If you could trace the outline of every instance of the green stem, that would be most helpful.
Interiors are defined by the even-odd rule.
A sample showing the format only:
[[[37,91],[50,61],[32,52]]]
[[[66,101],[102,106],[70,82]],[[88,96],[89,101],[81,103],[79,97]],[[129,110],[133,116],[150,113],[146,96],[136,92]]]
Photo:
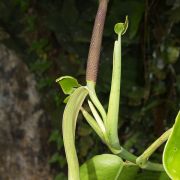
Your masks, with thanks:
[[[137,156],[136,156],[133,154],[129,152],[125,149],[121,147],[121,150],[117,155],[124,159],[133,163],[136,164],[136,162]],[[139,166],[143,169],[157,171],[164,171],[163,165],[158,163],[155,163],[148,161],[147,162],[144,166]],[[137,165],[139,165],[138,163]]]
[[[136,159],[137,157],[133,154],[128,151],[122,147],[121,146],[121,150],[118,154],[118,156],[122,157],[122,158],[127,160],[128,161],[133,162],[131,163],[136,163]]]
[[[144,166],[141,166],[142,170],[143,169],[154,171],[163,171],[161,172],[165,171],[163,165],[158,163],[153,163],[148,161]]]
[[[94,117],[94,118],[99,126],[103,133],[106,133],[106,130],[103,122],[100,116],[99,115],[99,114],[96,110],[96,109],[90,100],[88,100],[88,103],[92,113]]]
[[[89,124],[94,130],[103,142],[106,143],[105,139],[104,135],[105,136],[102,131],[100,127],[98,125],[95,119],[82,107],[81,106],[81,111],[84,117]]]
[[[133,163],[136,164],[136,162],[137,156],[136,156],[133,154],[129,152],[125,149],[122,147],[121,146],[121,150],[118,152],[120,153],[114,152],[115,151],[111,149],[112,152],[117,155],[124,159]],[[157,171],[164,171],[163,165],[158,163],[155,163],[148,161],[147,162],[144,166],[139,166],[143,169]],[[139,165],[138,163],[137,165]]]
[[[90,98],[95,106],[99,111],[103,120],[105,124],[106,127],[106,113],[103,107],[96,94],[95,89],[95,83],[91,81],[87,81],[87,90],[88,88]]]
[[[153,143],[146,149],[142,155],[137,158],[136,163],[140,165],[141,166],[145,165],[150,156],[154,153],[155,150],[167,140],[172,131],[172,128],[168,130],[164,133]]]

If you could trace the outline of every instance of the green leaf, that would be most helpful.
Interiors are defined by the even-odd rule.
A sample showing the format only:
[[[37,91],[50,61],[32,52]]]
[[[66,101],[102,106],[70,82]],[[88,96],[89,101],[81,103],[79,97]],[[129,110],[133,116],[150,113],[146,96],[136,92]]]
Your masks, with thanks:
[[[178,115],[177,115],[173,129],[171,134],[165,146],[163,154],[163,164],[165,169],[167,173],[171,178],[175,180],[179,180],[180,178],[180,140],[180,111],[179,111]]]
[[[101,154],[103,155],[98,155],[89,160],[80,167],[80,174],[81,180],[106,180],[104,179],[111,180],[131,180],[135,179],[136,176],[139,169],[140,168],[136,165],[132,163],[127,163],[122,161],[122,159],[118,156],[111,154]]]
[[[164,172],[151,171],[147,170],[140,170],[142,171],[138,172],[134,179],[131,180],[170,180],[166,173]]]
[[[124,163],[124,166],[118,178],[116,179],[119,180],[135,180],[136,175],[139,169],[140,168],[136,165],[131,163]]]
[[[79,180],[79,164],[76,151],[75,144],[75,133],[76,123],[80,108],[81,108],[82,104],[88,93],[88,90],[84,87],[79,87],[71,94],[64,111],[63,118],[63,122],[62,126],[63,132],[63,138],[65,150],[68,166],[68,179],[71,180]]]
[[[70,76],[63,76],[61,77],[57,79],[56,78],[56,83],[57,81],[60,85],[64,93],[65,94],[69,95],[70,94],[76,89],[74,88],[80,87],[80,85],[77,80],[77,79],[74,78]]]
[[[123,167],[123,162],[121,158],[115,155],[111,154],[101,154],[103,155],[98,155],[89,160],[80,167],[80,179],[83,180],[106,180],[104,179],[111,180],[116,180],[120,173]]]
[[[162,172],[160,175],[158,180],[170,180],[170,179],[166,173],[167,172]]]

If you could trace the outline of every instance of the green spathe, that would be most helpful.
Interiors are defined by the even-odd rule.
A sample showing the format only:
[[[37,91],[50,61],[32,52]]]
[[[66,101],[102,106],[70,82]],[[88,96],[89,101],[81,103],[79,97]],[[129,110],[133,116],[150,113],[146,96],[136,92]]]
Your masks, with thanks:
[[[114,28],[115,33],[119,35],[123,35],[126,31],[128,27],[128,16],[126,16],[125,23],[117,23]]]
[[[168,140],[164,149],[163,156],[163,164],[166,171],[169,176],[174,180],[180,180],[180,110],[178,114],[179,115],[177,115],[173,129],[171,134]]]
[[[79,180],[79,165],[78,158],[76,153],[75,144],[75,131],[77,119],[80,109],[88,93],[88,90],[84,87],[83,86],[78,88],[71,94],[64,111],[63,118],[63,123],[62,127],[63,131],[63,138],[66,156],[68,164],[68,179],[71,180]]]
[[[64,94],[68,95],[72,93],[75,89],[76,88],[80,86],[80,85],[77,80],[73,77],[69,76],[63,76],[57,79],[56,80],[57,83],[59,83],[64,93]]]
[[[117,23],[114,28],[115,32],[118,34],[118,40],[116,40],[114,45],[113,60],[113,67],[111,84],[111,88],[110,92],[108,109],[107,116],[106,127],[109,139],[110,145],[111,146],[116,149],[120,149],[120,144],[118,136],[118,126],[119,110],[120,94],[121,74],[121,35],[125,33],[127,29],[128,25],[128,19],[126,15],[126,18],[125,23]]]

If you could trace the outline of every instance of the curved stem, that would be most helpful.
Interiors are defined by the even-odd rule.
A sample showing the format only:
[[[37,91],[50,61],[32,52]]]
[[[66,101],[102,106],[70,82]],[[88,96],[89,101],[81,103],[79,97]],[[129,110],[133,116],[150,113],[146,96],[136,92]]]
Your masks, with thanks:
[[[95,83],[91,81],[87,81],[87,90],[88,88],[90,98],[93,103],[100,113],[101,116],[104,122],[106,128],[106,120],[107,116],[106,118],[106,113],[103,106],[102,105],[97,96],[95,90]]]
[[[81,111],[84,117],[89,124],[94,130],[100,138],[102,141],[102,142],[106,143],[105,139],[104,135],[105,137],[105,135],[102,131],[100,127],[98,125],[95,119],[82,107],[81,106]]]
[[[89,99],[88,102],[90,108],[95,120],[96,120],[96,121],[98,125],[104,134],[105,132],[106,134],[106,130],[103,122],[100,116],[99,115],[99,114],[93,104]]]
[[[123,159],[127,159],[125,160],[129,161],[133,163],[136,163],[136,158],[138,157],[128,151],[122,147],[121,148],[121,149],[119,153],[117,155],[123,158]]]
[[[108,1],[109,0],[99,0],[99,5],[95,20],[92,35],[91,40],[88,57],[87,63],[86,74],[86,81],[91,81],[95,83],[96,83],[98,68],[100,53],[102,38],[104,26],[104,24],[106,16]]]

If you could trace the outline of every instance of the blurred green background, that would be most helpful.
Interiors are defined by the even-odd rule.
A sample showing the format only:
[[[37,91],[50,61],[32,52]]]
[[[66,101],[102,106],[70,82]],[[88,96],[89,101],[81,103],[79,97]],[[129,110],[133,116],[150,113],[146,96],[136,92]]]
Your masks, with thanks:
[[[180,63],[179,59],[180,39],[180,0],[110,0],[108,10],[103,39],[97,87],[97,92],[106,109],[109,95],[112,66],[112,56],[114,41],[116,38],[114,31],[114,25],[118,22],[124,22],[125,16],[128,15],[130,21],[128,30],[122,39],[122,75],[119,136],[124,147],[137,155],[141,154],[146,147],[168,128],[172,126],[176,115],[180,107]],[[61,180],[66,179],[67,167],[63,145],[61,127],[61,119],[64,107],[63,100],[65,97],[54,80],[63,75],[71,75],[78,79],[81,84],[85,84],[85,74],[86,62],[91,34],[94,20],[98,4],[98,0],[7,0],[0,0],[0,41],[8,47],[20,53],[31,72],[35,75],[37,82],[37,88],[40,93],[44,109],[48,113],[51,118],[51,124],[48,143],[50,147],[51,158],[49,160],[52,171],[56,180]],[[108,151],[106,147],[102,145],[99,139],[80,116],[77,128],[77,134],[76,138],[78,155],[81,163],[93,156]],[[160,162],[163,149],[162,147],[153,155],[152,160]],[[148,172],[149,180],[158,179],[159,174]],[[147,179],[147,174],[143,176],[141,171],[138,179]]]

